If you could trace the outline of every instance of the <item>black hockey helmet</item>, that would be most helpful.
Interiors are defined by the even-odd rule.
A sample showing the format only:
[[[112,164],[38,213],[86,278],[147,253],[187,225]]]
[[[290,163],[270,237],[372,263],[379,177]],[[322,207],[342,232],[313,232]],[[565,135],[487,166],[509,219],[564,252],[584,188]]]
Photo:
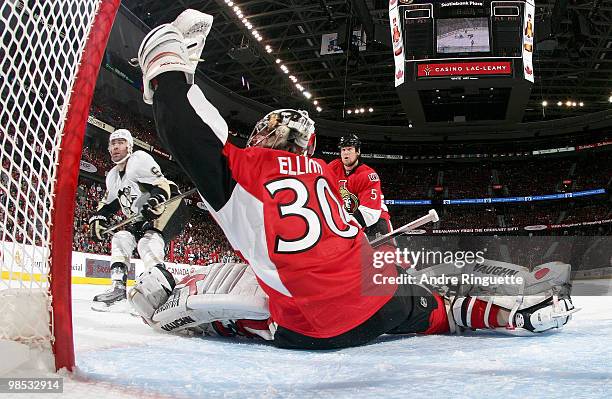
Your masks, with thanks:
[[[356,150],[359,151],[361,146],[361,142],[359,138],[356,134],[348,134],[341,137],[338,143],[338,148],[340,149],[344,147],[355,147]]]

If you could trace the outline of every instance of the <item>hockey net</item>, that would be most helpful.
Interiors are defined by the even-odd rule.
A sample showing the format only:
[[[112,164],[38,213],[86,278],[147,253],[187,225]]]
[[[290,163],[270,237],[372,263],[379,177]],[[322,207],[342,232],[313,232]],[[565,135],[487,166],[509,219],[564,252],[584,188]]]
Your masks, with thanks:
[[[85,123],[102,56],[120,0],[5,0],[0,3],[0,28],[2,35],[0,46],[0,350],[3,356],[0,374],[23,364],[28,368],[72,368],[74,364],[71,311],[71,256],[74,203]]]

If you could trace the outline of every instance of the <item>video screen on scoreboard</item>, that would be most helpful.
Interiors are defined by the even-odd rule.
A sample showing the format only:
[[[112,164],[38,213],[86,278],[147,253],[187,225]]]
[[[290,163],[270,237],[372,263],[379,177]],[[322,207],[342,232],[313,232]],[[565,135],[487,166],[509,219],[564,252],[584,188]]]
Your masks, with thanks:
[[[436,20],[436,32],[437,52],[443,54],[450,53],[454,54],[461,53],[490,52],[488,18],[450,18],[448,19],[440,19]]]

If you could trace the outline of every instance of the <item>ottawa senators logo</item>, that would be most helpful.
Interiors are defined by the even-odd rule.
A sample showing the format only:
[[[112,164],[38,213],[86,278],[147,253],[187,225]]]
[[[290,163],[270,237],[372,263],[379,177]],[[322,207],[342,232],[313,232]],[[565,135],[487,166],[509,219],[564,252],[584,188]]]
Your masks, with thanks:
[[[345,209],[347,210],[349,214],[353,214],[357,209],[359,205],[359,201],[358,198],[344,187],[340,187],[340,189],[339,189],[344,205]]]

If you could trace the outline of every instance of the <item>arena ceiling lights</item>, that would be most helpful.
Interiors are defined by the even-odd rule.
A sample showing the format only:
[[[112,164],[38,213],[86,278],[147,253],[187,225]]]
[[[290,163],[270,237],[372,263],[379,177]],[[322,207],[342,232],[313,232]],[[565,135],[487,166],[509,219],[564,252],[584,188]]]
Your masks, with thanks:
[[[569,100],[565,101],[559,101],[555,104],[560,107],[564,105],[567,107],[574,107],[578,106],[580,107],[584,107],[584,102],[582,101],[577,102],[572,100]],[[548,101],[544,100],[541,104],[544,108],[548,106]]]
[[[249,21],[237,4],[230,0],[224,0],[225,3],[258,42],[262,42],[263,38],[261,35]],[[291,74],[288,68],[283,64],[281,59],[277,58],[275,62],[279,65],[280,70],[286,75],[307,100],[312,100],[313,95],[301,85],[295,75]],[[313,100],[312,103],[316,108],[317,112],[321,112],[322,109],[317,100]],[[267,53],[270,54],[274,51],[270,45],[266,44],[264,48]]]
[[[358,107],[353,110],[354,109],[347,109],[346,112],[349,115],[353,114],[357,115],[366,113],[366,112],[370,113],[374,112],[374,111],[373,107]]]

